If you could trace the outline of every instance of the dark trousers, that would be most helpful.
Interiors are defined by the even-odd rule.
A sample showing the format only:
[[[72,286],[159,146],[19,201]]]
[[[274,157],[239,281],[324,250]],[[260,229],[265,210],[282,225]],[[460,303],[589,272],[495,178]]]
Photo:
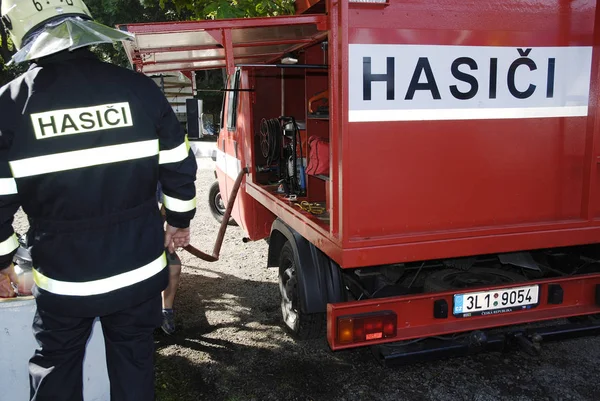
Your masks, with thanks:
[[[161,295],[133,307],[107,316],[100,317],[105,341],[107,365],[110,382],[111,401],[154,401],[154,348],[153,331],[161,324]],[[31,401],[83,401],[83,361],[87,343],[95,318],[84,318],[66,317],[38,309],[33,321],[33,330],[39,346],[29,364],[31,396]]]

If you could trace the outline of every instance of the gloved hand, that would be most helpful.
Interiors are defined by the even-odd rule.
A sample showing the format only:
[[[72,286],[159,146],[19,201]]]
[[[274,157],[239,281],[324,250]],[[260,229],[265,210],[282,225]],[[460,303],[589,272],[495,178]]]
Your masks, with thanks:
[[[165,242],[164,246],[168,248],[170,253],[174,253],[176,248],[183,247],[189,245],[190,239],[190,228],[179,228],[173,227],[167,224],[165,234]]]
[[[14,270],[14,266],[11,264],[9,267],[2,270],[0,270],[0,298],[11,298],[16,296],[15,289],[14,291],[13,284],[16,288],[18,285],[18,278]]]

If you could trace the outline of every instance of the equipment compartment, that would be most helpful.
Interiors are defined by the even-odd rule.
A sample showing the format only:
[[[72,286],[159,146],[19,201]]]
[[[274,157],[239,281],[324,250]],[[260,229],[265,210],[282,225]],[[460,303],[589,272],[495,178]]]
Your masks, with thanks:
[[[328,173],[330,161],[329,136],[329,111],[328,92],[329,84],[327,62],[327,42],[321,42],[297,52],[297,55],[288,55],[287,59],[293,58],[296,63],[254,69],[250,73],[250,83],[254,91],[253,104],[253,138],[254,162],[256,174],[254,182],[280,199],[293,205],[322,226],[328,226],[331,203],[328,198],[330,177]],[[319,146],[319,153],[315,152],[315,146]]]

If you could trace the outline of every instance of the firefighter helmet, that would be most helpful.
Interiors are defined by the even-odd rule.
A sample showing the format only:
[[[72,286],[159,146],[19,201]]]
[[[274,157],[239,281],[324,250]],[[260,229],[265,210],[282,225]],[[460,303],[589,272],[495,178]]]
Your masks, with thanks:
[[[79,16],[85,19],[93,19],[88,8],[82,0],[1,0],[0,12],[2,21],[8,32],[16,49],[21,49],[24,43],[29,39],[27,36],[36,31],[46,23],[62,17],[73,16]]]

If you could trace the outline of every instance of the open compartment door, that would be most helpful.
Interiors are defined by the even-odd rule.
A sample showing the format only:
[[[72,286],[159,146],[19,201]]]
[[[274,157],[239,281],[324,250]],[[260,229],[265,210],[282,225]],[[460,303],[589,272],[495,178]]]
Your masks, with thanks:
[[[173,71],[188,71],[226,68],[228,74],[232,74],[236,66],[247,64],[268,64],[280,59],[284,55],[321,40],[327,35],[327,19],[325,15],[298,15],[277,17],[155,23],[121,24],[117,28],[135,34],[135,41],[123,43],[129,60],[138,72],[149,74]]]

